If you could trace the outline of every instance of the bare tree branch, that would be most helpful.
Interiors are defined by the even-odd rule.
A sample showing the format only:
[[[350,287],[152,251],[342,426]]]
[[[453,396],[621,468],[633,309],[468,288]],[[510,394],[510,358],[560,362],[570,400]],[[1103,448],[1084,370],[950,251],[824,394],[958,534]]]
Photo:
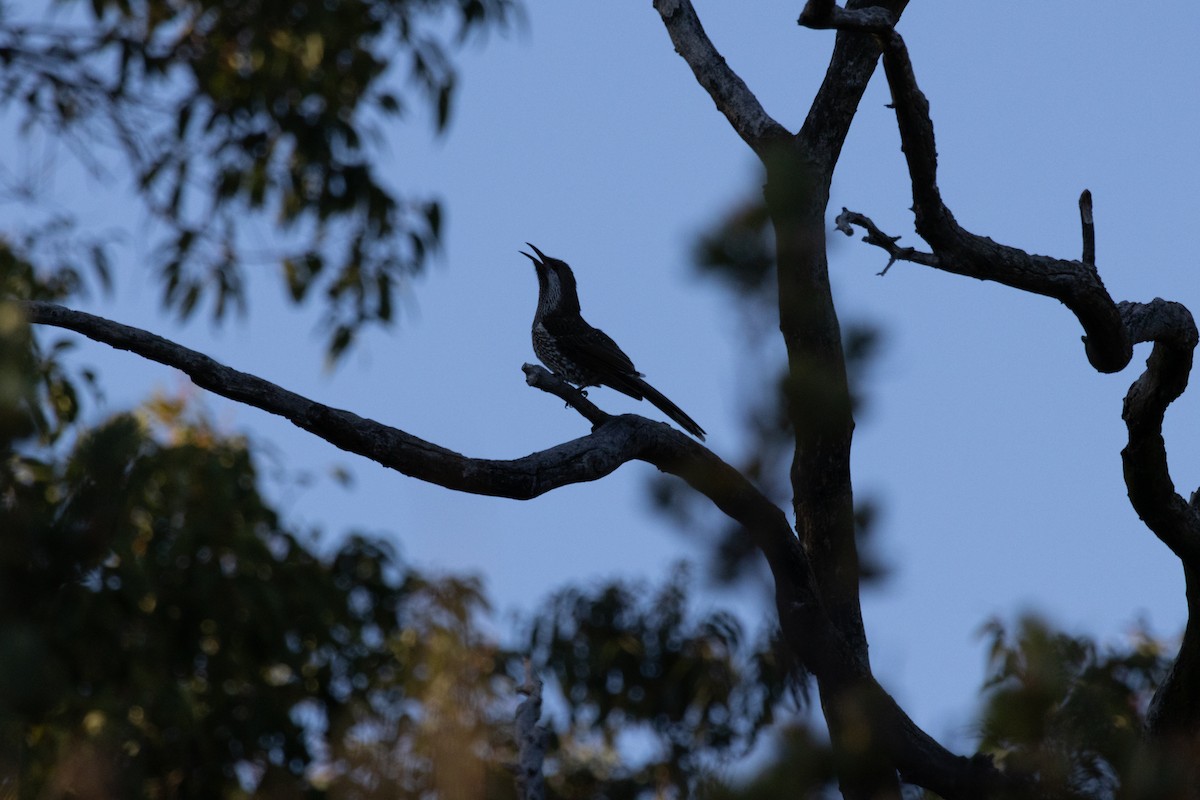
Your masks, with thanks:
[[[859,593],[859,565],[854,521],[853,490],[849,466],[854,426],[841,329],[829,282],[825,220],[832,176],[861,99],[878,60],[879,48],[869,37],[839,33],[824,78],[799,132],[786,149],[780,147],[767,161],[766,200],[774,230],[781,334],[788,354],[787,413],[795,435],[791,478],[793,507],[801,540],[813,566],[823,600],[841,634],[854,644],[859,658],[867,660],[867,639],[862,623]],[[851,0],[853,9],[882,8],[894,19],[902,13],[907,0]]]
[[[1114,303],[1104,288],[1095,265],[1094,225],[1091,192],[1084,190],[1079,201],[1084,244],[1082,262],[1067,261],[1029,254],[961,230],[941,199],[936,180],[936,152],[927,101],[918,88],[903,39],[892,29],[885,33],[884,62],[912,180],[918,229],[935,250],[931,255],[900,247],[863,215],[843,210],[835,225],[849,235],[853,223],[867,230],[865,241],[887,250],[893,259],[910,260],[947,271],[1000,282],[1031,292],[1059,298],[1074,311],[1088,332],[1088,356],[1097,369],[1108,372],[1127,364],[1134,342],[1156,342],[1144,373],[1129,389],[1123,414],[1129,430],[1129,444],[1122,453],[1131,500],[1142,519],[1191,569],[1200,569],[1200,512],[1176,493],[1169,475],[1161,430],[1166,408],[1185,390],[1198,337],[1196,325],[1189,311],[1180,304],[1157,299],[1149,303]]]
[[[1122,454],[1131,501],[1142,519],[1192,570],[1200,567],[1200,514],[1176,493],[1169,475],[1161,429],[1167,406],[1185,390],[1197,341],[1197,328],[1186,307],[1158,299],[1147,304],[1114,303],[1104,288],[1094,263],[1094,229],[1091,194],[1085,190],[1080,200],[1084,242],[1084,262],[1038,257],[961,230],[941,198],[936,182],[936,153],[927,101],[918,88],[902,38],[893,30],[885,38],[884,62],[913,183],[914,207],[918,229],[934,249],[934,254],[919,261],[944,270],[1002,282],[1013,287],[1058,298],[1074,311],[1088,332],[1088,357],[1099,371],[1114,371],[1129,361],[1134,342],[1155,341],[1146,371],[1130,388],[1123,413],[1131,439]],[[869,226],[867,240],[894,253],[896,241]],[[839,229],[846,222],[871,225],[864,216],[854,220],[839,216]]]
[[[1132,356],[1132,346],[1114,302],[1106,290],[1094,265],[1031,254],[971,233],[960,227],[942,200],[936,181],[936,149],[928,102],[917,86],[904,41],[894,30],[885,39],[884,68],[891,90],[903,146],[912,180],[916,229],[942,259],[941,269],[1007,285],[1060,300],[1077,316],[1086,334],[1086,353],[1091,364],[1100,372],[1115,372],[1125,368]]]
[[[592,434],[512,461],[470,458],[386,425],[313,401],[258,377],[226,366],[200,353],[146,331],[50,303],[26,302],[20,304],[31,322],[64,328],[184,372],[199,386],[221,396],[281,416],[343,450],[358,454],[414,478],[462,492],[527,500],[568,484],[598,480],[628,461],[641,460],[684,479],[751,534],[779,583],[791,587],[785,593],[790,607],[819,608],[807,561],[783,512],[741,474],[702,445],[668,425],[633,415],[607,416],[577,391],[539,366],[525,365],[530,384],[561,396],[600,426]],[[810,621],[804,634],[810,641],[817,636]],[[808,661],[803,645],[795,651]]]
[[[941,264],[936,255],[915,250],[914,248],[898,246],[899,236],[890,236],[882,232],[871,219],[860,213],[843,208],[842,212],[835,220],[835,228],[848,236],[853,235],[853,225],[858,225],[867,231],[867,235],[863,237],[863,241],[881,248],[889,253],[889,261],[877,275],[883,276],[898,259],[937,268]]]
[[[1190,312],[1182,304],[1157,299],[1145,304],[1124,302],[1120,304],[1121,314],[1134,342],[1154,341],[1154,345],[1143,373],[1131,386],[1126,396],[1122,414],[1128,430],[1128,443],[1122,452],[1125,479],[1131,503],[1141,519],[1183,562],[1188,569],[1200,572],[1200,510],[1179,495],[1170,476],[1162,427],[1167,408],[1186,388],[1198,339],[1197,328]]]
[[[781,326],[793,374],[810,376],[790,385],[788,409],[797,437],[793,477],[795,513],[809,557],[822,561],[815,571],[836,624],[866,658],[866,645],[858,599],[858,566],[853,521],[853,502],[848,465],[852,425],[840,329],[829,289],[823,219],[832,173],[859,102],[878,59],[879,47],[862,37],[838,35],[827,74],[799,133],[794,137],[768,117],[743,81],[732,71],[709,40],[689,0],[656,0],[655,5],[677,50],[741,138],[754,150],[767,168],[767,199],[775,223]],[[852,0],[850,7],[889,22],[900,15],[908,0]]]
[[[594,429],[611,420],[612,416],[600,409],[588,399],[584,391],[568,383],[540,365],[526,363],[521,366],[528,385],[557,396],[591,422]]]
[[[825,218],[833,173],[852,121],[879,56],[878,48],[860,36],[838,35],[824,80],[794,141],[776,150],[766,162],[767,180],[764,195],[774,231],[780,332],[788,355],[787,414],[794,432],[794,454],[790,477],[797,530],[814,569],[822,597],[836,627],[855,647],[860,659],[867,661],[867,640],[861,617],[858,552],[854,524],[853,491],[849,467],[854,425],[841,331],[829,281]],[[899,14],[904,1],[885,3]]]
[[[825,77],[811,105],[804,123],[797,136],[804,156],[825,171],[825,188],[815,187],[824,197],[824,203],[828,203],[828,182],[839,159],[842,147],[870,77],[874,74],[881,49],[874,37],[858,35],[854,31],[838,32]],[[882,9],[892,21],[899,19],[907,5],[907,0],[852,0],[847,5],[850,13],[861,10],[871,13],[874,8]],[[833,6],[832,2],[818,5]]]
[[[739,472],[696,441],[668,425],[633,415],[608,416],[574,389],[539,366],[525,365],[530,384],[561,396],[599,426],[592,434],[515,460],[472,459],[393,427],[318,403],[258,377],[227,367],[200,353],[143,330],[50,303],[28,301],[20,304],[31,322],[69,329],[118,349],[125,350],[184,372],[199,386],[227,398],[281,416],[343,450],[356,453],[409,476],[457,491],[526,500],[566,485],[600,479],[628,461],[639,460],[682,478],[752,534],[778,579],[801,586],[792,599],[810,606],[814,601],[808,564],[784,513]]]
[[[738,75],[730,69],[705,32],[690,0],[655,0],[654,6],[661,16],[677,53],[681,55],[691,68],[697,80],[715,102],[718,109],[728,120],[736,132],[760,157],[764,157],[772,144],[792,138],[791,134],[766,113],[757,99]]]
[[[92,339],[183,371],[198,385],[219,395],[275,414],[349,452],[356,453],[409,476],[457,491],[526,500],[568,484],[600,479],[624,464],[655,448],[662,459],[690,439],[669,426],[631,415],[614,419],[599,432],[518,459],[502,460],[470,458],[396,428],[310,400],[258,377],[227,367],[204,355],[146,331],[49,303],[29,302],[21,304],[31,322],[71,329]],[[672,433],[679,439],[671,445]]]
[[[1081,194],[1079,201],[1081,220],[1083,247],[1081,260],[1086,265],[1094,267],[1096,263],[1095,252],[1095,232],[1091,191],[1085,189]]]
[[[1093,264],[1034,255],[968,232],[959,225],[941,197],[937,182],[937,159],[934,132],[927,99],[919,89],[903,38],[892,29],[873,36],[884,44],[884,64],[913,188],[913,209],[917,231],[928,242],[939,259],[938,269],[984,280],[989,280],[1060,300],[1075,314],[1086,332],[1085,345],[1088,359],[1099,372],[1114,372],[1124,368],[1132,357],[1132,344],[1115,305]]]

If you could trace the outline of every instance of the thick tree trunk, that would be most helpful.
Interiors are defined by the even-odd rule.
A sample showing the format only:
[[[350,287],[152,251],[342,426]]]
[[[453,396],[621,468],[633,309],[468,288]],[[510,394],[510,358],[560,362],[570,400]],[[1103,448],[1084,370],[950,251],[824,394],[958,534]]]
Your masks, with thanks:
[[[825,242],[825,193],[809,168],[798,158],[778,157],[769,169],[766,194],[776,239],[781,330],[787,349],[789,364],[786,396],[788,415],[794,427],[795,446],[791,474],[796,528],[812,567],[822,601],[834,625],[860,658],[866,659],[867,647],[859,600],[859,580],[849,456],[854,425],[850,401],[840,327],[829,284]]]

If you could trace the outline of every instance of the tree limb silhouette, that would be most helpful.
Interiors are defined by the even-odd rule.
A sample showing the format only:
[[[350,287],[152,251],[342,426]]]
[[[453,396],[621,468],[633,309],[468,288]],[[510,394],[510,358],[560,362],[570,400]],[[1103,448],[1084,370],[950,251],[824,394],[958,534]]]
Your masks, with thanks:
[[[1014,288],[1058,299],[1073,312],[1085,330],[1085,355],[1096,370],[1108,373],[1122,370],[1132,358],[1134,343],[1154,342],[1145,370],[1128,389],[1122,412],[1129,438],[1121,456],[1131,505],[1147,526],[1182,561],[1188,581],[1189,618],[1181,648],[1168,677],[1157,690],[1147,719],[1151,734],[1168,733],[1200,742],[1200,705],[1195,687],[1200,684],[1200,593],[1195,576],[1200,573],[1200,509],[1196,493],[1188,503],[1177,491],[1170,476],[1162,427],[1167,407],[1185,391],[1199,338],[1195,321],[1186,306],[1157,298],[1147,303],[1114,302],[1104,286],[1095,263],[1095,237],[1092,195],[1086,189],[1079,198],[1083,243],[1080,262],[1031,254],[966,231],[956,222],[937,185],[937,155],[928,101],[918,86],[903,38],[891,26],[871,31],[883,48],[883,62],[912,185],[916,230],[933,249],[929,254],[899,247],[864,215],[844,210],[836,225],[847,234],[853,224],[868,231],[864,241],[887,250],[891,259],[917,262],[948,272],[999,282]],[[823,17],[833,27],[862,30],[867,27],[860,18],[851,23],[834,12]]]
[[[994,768],[988,759],[955,757],[917,727],[872,676],[868,665],[828,619],[809,561],[784,513],[735,469],[699,443],[666,424],[633,415],[609,416],[569,386],[537,365],[524,365],[530,384],[564,398],[598,427],[589,435],[514,460],[473,459],[381,423],[313,401],[256,376],[230,368],[205,355],[147,331],[46,302],[22,302],[20,306],[31,322],[63,328],[184,372],[201,388],[284,418],[341,449],[358,454],[411,477],[458,491],[527,500],[568,484],[598,480],[629,461],[640,460],[681,478],[749,532],[765,557],[776,583],[776,600],[786,644],[823,685],[852,695],[877,715],[876,746],[895,752],[902,773],[950,799],[979,796],[981,787],[1020,785]]]

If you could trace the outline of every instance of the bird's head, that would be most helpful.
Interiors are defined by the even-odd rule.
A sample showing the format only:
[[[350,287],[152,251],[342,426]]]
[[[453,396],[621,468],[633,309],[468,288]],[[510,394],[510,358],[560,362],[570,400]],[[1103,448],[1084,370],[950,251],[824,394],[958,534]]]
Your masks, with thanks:
[[[562,260],[545,255],[539,248],[527,242],[527,246],[533,250],[536,256],[519,251],[533,262],[538,279],[539,289],[539,305],[543,306],[543,311],[567,307],[578,311],[578,299],[575,280],[570,267]]]

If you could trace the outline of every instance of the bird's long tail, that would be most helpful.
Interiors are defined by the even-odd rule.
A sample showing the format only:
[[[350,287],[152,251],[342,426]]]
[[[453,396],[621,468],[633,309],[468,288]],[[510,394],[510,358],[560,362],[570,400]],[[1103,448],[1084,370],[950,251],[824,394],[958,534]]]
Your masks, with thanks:
[[[631,378],[627,381],[636,388],[643,396],[647,400],[682,427],[686,431],[702,441],[705,439],[705,432],[696,422],[665,396],[640,377]]]

